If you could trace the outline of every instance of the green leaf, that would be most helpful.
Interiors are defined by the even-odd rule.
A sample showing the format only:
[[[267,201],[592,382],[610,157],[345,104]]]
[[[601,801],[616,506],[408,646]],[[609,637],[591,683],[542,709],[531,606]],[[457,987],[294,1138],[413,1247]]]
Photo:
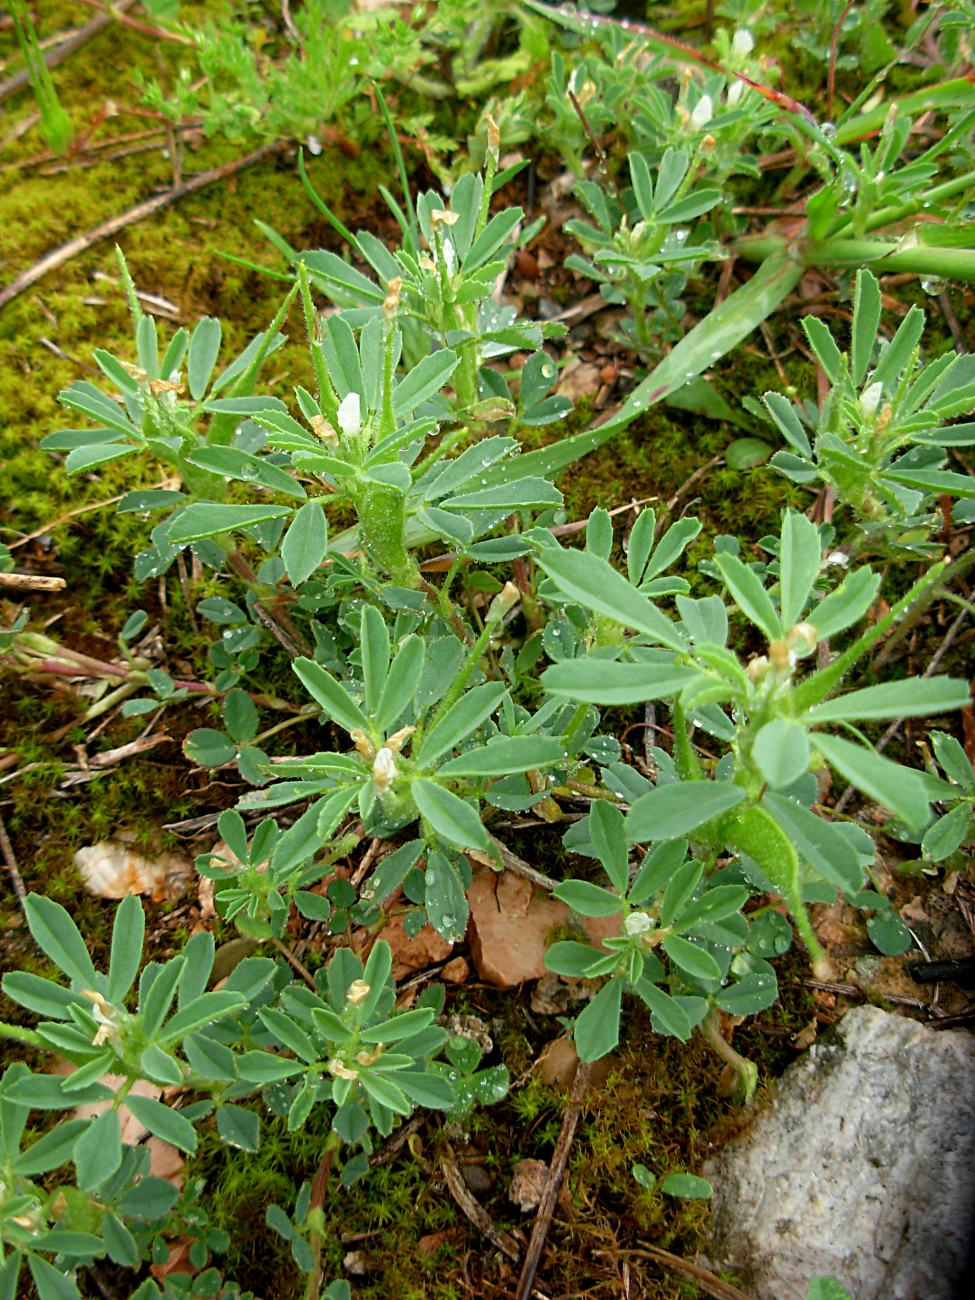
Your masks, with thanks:
[[[888,956],[896,956],[907,951],[913,943],[913,937],[910,930],[892,909],[884,908],[867,920],[867,929],[870,939],[881,952]]]
[[[412,783],[412,794],[420,814],[429,824],[438,837],[446,842],[462,849],[475,848],[486,849],[488,844],[487,834],[478,814],[471,805],[450,791],[432,781],[420,779]]]
[[[71,1158],[78,1136],[88,1128],[89,1121],[77,1119],[63,1121],[17,1156],[12,1166],[15,1173],[25,1177],[46,1173],[66,1163]]]
[[[733,984],[717,993],[714,998],[715,1005],[721,1010],[731,1015],[742,1016],[754,1015],[774,1004],[778,996],[778,986],[774,974],[764,973],[754,973],[745,976]]]
[[[319,664],[309,658],[299,658],[293,662],[292,667],[304,686],[328,716],[346,731],[360,730],[367,734],[371,731],[368,720],[345,688]]]
[[[836,590],[826,597],[808,613],[807,620],[816,628],[821,640],[828,639],[861,619],[873,603],[880,585],[881,577],[866,566],[853,571]]]
[[[921,828],[928,819],[929,800],[922,774],[885,758],[874,751],[835,736],[826,736],[816,733],[813,738],[814,745],[835,770],[870,798],[875,800],[892,811],[910,828]]]
[[[548,970],[571,978],[592,978],[596,968],[603,964],[607,955],[588,944],[569,940],[556,942],[549,947],[545,954],[545,965]],[[613,963],[618,959],[612,955]]]
[[[134,983],[142,957],[145,927],[145,917],[141,902],[136,895],[129,895],[118,905],[113,926],[109,967],[107,995],[109,1002],[117,1005],[122,1002]]]
[[[376,725],[383,734],[387,733],[402,716],[415,696],[423,672],[426,650],[425,642],[420,636],[411,634],[403,639],[389,669],[375,713]]]
[[[803,859],[823,877],[845,892],[855,892],[862,885],[863,871],[853,846],[840,829],[789,798],[767,792],[761,802],[773,815]]]
[[[397,1114],[408,1116],[413,1108],[410,1102],[400,1088],[390,1079],[373,1071],[365,1070],[361,1074],[359,1080],[366,1092],[383,1106]]]
[[[686,1042],[692,1032],[692,1026],[685,1011],[673,997],[647,979],[642,979],[636,987],[636,991],[651,1011],[653,1028],[659,1032]]]
[[[540,736],[517,736],[493,739],[487,745],[466,751],[457,757],[449,760],[438,769],[438,777],[487,778],[554,766],[565,760],[565,753],[560,742],[552,738]]]
[[[216,1117],[218,1134],[225,1143],[238,1149],[250,1152],[258,1151],[260,1143],[260,1117],[253,1111],[227,1102],[218,1107]]]
[[[502,683],[488,682],[468,690],[435,724],[424,738],[415,757],[417,762],[425,766],[433,763],[446,751],[453,748],[474,731],[497,709],[506,694],[506,688]]]
[[[219,767],[231,761],[237,753],[237,747],[225,733],[211,728],[201,728],[190,732],[183,741],[183,752],[190,761],[202,767]]]
[[[290,583],[296,588],[305,582],[321,565],[327,552],[327,523],[324,511],[318,500],[309,500],[299,508],[288,528],[281,543],[281,556]]]
[[[600,862],[618,893],[625,894],[629,879],[628,847],[626,839],[624,818],[621,811],[604,799],[594,801],[591,807],[588,822],[589,835]]]
[[[824,322],[815,317],[804,317],[801,323],[809,341],[829,381],[835,385],[839,382],[842,372],[842,355],[829,329]]]
[[[194,400],[199,401],[204,397],[220,349],[222,329],[220,320],[212,317],[204,317],[198,322],[191,337],[187,361],[187,377],[190,393]],[[163,379],[168,379],[169,375],[163,375]]]
[[[189,506],[178,515],[170,526],[167,535],[170,545],[178,546],[227,532],[246,528],[290,515],[289,507],[268,505],[228,505],[208,503],[197,503]]]
[[[465,887],[453,862],[444,853],[432,852],[428,855],[425,877],[425,906],[429,921],[443,938],[452,943],[462,939],[467,928],[469,911]]]
[[[676,665],[620,662],[592,657],[582,657],[561,662],[549,668],[542,674],[541,682],[545,690],[552,694],[601,705],[623,705],[673,697],[700,675],[697,670]]]
[[[78,1186],[85,1191],[92,1191],[118,1170],[123,1155],[118,1112],[110,1109],[105,1111],[90,1122],[86,1132],[78,1139],[74,1149],[73,1157],[76,1168]]]
[[[638,842],[678,839],[733,808],[745,798],[745,790],[734,785],[709,781],[689,781],[676,784],[658,786],[638,798],[632,805],[626,820],[627,835],[631,841]]]
[[[815,724],[829,722],[912,717],[952,711],[967,706],[971,699],[971,691],[968,683],[963,680],[944,677],[916,678],[891,682],[850,692],[814,706],[805,713],[805,721]]]
[[[676,1172],[668,1175],[661,1180],[659,1184],[660,1190],[669,1195],[684,1199],[709,1199],[713,1194],[714,1190],[711,1184],[707,1179],[685,1173]]]
[[[65,1273],[54,1267],[35,1253],[29,1253],[27,1257],[28,1266],[40,1300],[80,1300],[80,1292],[71,1278]]]
[[[862,268],[857,272],[854,300],[853,325],[851,344],[851,379],[853,384],[858,387],[862,382],[868,368],[876,342],[881,310],[881,298],[879,282],[868,269]]]
[[[805,515],[793,510],[787,510],[782,528],[780,554],[780,601],[782,622],[787,630],[798,622],[815,582],[820,566],[820,545],[818,528]]]
[[[969,836],[972,827],[973,811],[971,803],[959,804],[937,820],[926,832],[922,841],[921,849],[923,857],[931,862],[940,862],[954,853]]]
[[[440,349],[423,358],[395,387],[393,398],[394,413],[401,419],[410,416],[416,408],[439,392],[447,382],[459,363],[459,356],[450,349]]]
[[[623,905],[620,896],[588,881],[570,880],[559,883],[552,892],[554,896],[581,915],[592,916],[607,916],[622,913]]]
[[[749,281],[729,295],[680,340],[642,383],[631,393],[615,416],[592,432],[598,436],[600,442],[644,413],[647,408],[707,369],[749,335],[774,312],[800,282],[804,270],[802,261],[789,249],[765,259]]]
[[[93,965],[85,942],[67,911],[59,904],[46,897],[31,892],[23,904],[31,933],[41,949],[71,980],[89,989],[97,989],[100,982]]]
[[[370,714],[375,714],[389,667],[390,649],[389,633],[383,616],[375,606],[363,604],[360,621],[360,643],[365,693],[365,709]]]
[[[171,1043],[204,1026],[215,1023],[247,1005],[248,999],[241,994],[224,988],[202,994],[179,1009],[166,1024],[161,1037],[162,1042]]]
[[[661,946],[671,960],[679,967],[693,977],[704,980],[720,980],[722,972],[716,960],[703,948],[677,935],[670,935],[663,939]]]
[[[140,1124],[156,1136],[185,1152],[191,1154],[196,1151],[197,1137],[192,1124],[183,1116],[168,1106],[153,1099],[130,1093],[126,1099],[126,1105]]]
[[[259,717],[257,709],[247,691],[235,687],[226,696],[223,707],[223,719],[228,732],[236,744],[246,744],[253,740],[257,732]]]
[[[686,648],[679,629],[605,560],[586,552],[548,547],[537,556],[537,563],[552,579],[562,592],[584,607],[643,633],[671,649],[681,651]]]
[[[736,556],[728,554],[715,554],[714,561],[734,601],[750,621],[763,631],[769,641],[784,637],[784,628],[771,600],[757,575]]]
[[[574,1040],[581,1061],[594,1061],[610,1053],[618,1044],[623,981],[614,977],[600,990],[574,1022]]]
[[[755,737],[752,750],[753,757],[765,781],[774,789],[784,788],[793,784],[808,770],[811,759],[811,748],[805,729],[796,722],[783,718],[776,718],[762,726]]]
[[[703,874],[703,863],[692,859],[678,866],[667,884],[662,901],[660,915],[660,924],[665,927],[669,927],[678,920],[683,909],[692,899]]]
[[[719,885],[707,890],[703,896],[682,909],[674,924],[677,931],[682,932],[694,931],[701,927],[723,920],[739,911],[748,899],[748,890],[741,886],[733,885]]]

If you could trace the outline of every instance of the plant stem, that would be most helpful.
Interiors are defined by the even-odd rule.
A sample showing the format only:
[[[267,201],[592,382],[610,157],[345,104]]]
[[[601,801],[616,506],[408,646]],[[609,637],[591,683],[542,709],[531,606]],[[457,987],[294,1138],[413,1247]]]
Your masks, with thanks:
[[[700,1027],[702,1035],[709,1046],[718,1056],[734,1069],[738,1082],[736,1091],[740,1099],[746,1104],[751,1100],[757,1086],[758,1078],[758,1070],[756,1064],[741,1055],[734,1049],[721,1032],[719,1012],[712,1006]]]
[[[308,1221],[311,1226],[309,1242],[314,1261],[313,1268],[309,1274],[305,1292],[305,1300],[318,1300],[322,1277],[321,1256],[324,1234],[323,1204],[328,1177],[335,1152],[340,1144],[338,1136],[333,1132],[328,1137],[324,1153],[312,1186],[308,1215]]]
[[[0,1021],[0,1039],[8,1039],[44,1049],[46,1045],[41,1037],[33,1031],[25,1028]]]

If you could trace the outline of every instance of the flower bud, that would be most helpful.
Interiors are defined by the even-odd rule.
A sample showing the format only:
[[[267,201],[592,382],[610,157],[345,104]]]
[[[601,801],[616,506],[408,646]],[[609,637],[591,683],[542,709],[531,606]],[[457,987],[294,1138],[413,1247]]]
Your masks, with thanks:
[[[815,627],[809,623],[803,622],[795,625],[791,628],[787,636],[787,643],[791,651],[799,657],[804,657],[814,652],[819,640],[818,633]]]
[[[375,757],[376,753],[375,749],[371,742],[364,732],[359,729],[354,729],[349,733],[356,749],[363,757],[370,761]]]
[[[757,684],[765,676],[770,662],[766,656],[757,656],[750,661],[747,666],[746,671],[749,678],[752,682]]]
[[[436,226],[442,224],[449,226],[453,226],[459,219],[459,213],[441,209],[433,209],[430,213],[431,222]]]
[[[387,747],[383,747],[376,754],[372,770],[372,777],[375,785],[381,791],[386,790],[397,775],[397,770],[395,765],[393,751]]]
[[[698,101],[691,114],[690,124],[694,130],[701,130],[706,126],[713,116],[713,103],[710,95],[704,94]]]
[[[327,1068],[332,1075],[338,1078],[346,1080],[357,1080],[359,1076],[358,1070],[349,1068],[340,1058],[336,1057],[329,1060]]]
[[[402,728],[391,736],[387,738],[385,747],[395,754],[400,752],[404,743],[408,738],[416,730],[415,726],[409,725]]]
[[[874,382],[864,389],[859,399],[859,405],[862,415],[867,419],[872,419],[877,412],[883,393],[883,384],[879,382]]]
[[[351,982],[347,991],[347,1002],[353,1005],[358,1005],[368,997],[371,991],[370,985],[365,981],[361,979],[357,979]]]
[[[361,426],[361,402],[360,395],[355,392],[349,392],[343,399],[338,410],[338,421],[340,429],[346,436],[353,437],[359,433]]]
[[[516,584],[508,580],[500,593],[495,596],[488,610],[486,622],[501,622],[507,613],[521,601],[521,594]]]
[[[740,28],[735,31],[731,47],[732,58],[736,61],[742,61],[753,51],[755,44],[754,37],[748,28]]]
[[[736,78],[729,87],[727,93],[727,103],[729,107],[734,107],[738,104],[742,97],[746,87],[745,82]]]
[[[501,134],[498,126],[493,117],[489,114],[485,114],[485,120],[487,131],[487,154],[493,159],[495,166],[497,166],[500,154]]]
[[[393,277],[387,282],[386,295],[383,306],[383,316],[388,321],[394,321],[398,310],[402,281],[402,277]]]

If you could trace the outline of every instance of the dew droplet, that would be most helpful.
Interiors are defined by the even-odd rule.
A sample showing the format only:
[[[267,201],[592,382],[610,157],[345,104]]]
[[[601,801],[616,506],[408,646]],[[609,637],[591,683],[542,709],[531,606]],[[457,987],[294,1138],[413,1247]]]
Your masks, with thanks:
[[[946,287],[946,282],[943,278],[937,277],[926,277],[921,280],[921,287],[924,292],[931,296],[935,296],[943,292]]]

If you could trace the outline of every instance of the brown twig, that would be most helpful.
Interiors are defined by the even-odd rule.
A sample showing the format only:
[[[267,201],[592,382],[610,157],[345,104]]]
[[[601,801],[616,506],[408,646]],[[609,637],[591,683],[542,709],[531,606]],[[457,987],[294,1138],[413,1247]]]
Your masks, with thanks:
[[[22,907],[24,906],[27,894],[6,828],[1,814],[0,817],[0,845],[14,891],[18,898]]]
[[[135,0],[116,0],[113,14],[103,13],[72,33],[59,43],[44,53],[44,62],[49,69],[57,66],[99,32],[112,22],[113,17],[123,13],[133,4]],[[24,68],[0,84],[0,103],[30,84],[29,72]]]
[[[521,1257],[521,1250],[517,1242],[506,1232],[496,1226],[491,1218],[470,1192],[464,1180],[452,1151],[448,1146],[445,1154],[441,1156],[440,1165],[450,1192],[456,1202],[467,1218],[500,1250],[512,1261],[517,1262]]]
[[[593,1068],[592,1063],[580,1061],[573,1082],[572,1088],[536,1218],[514,1300],[529,1300],[552,1219],[583,1101]]]
[[[828,118],[832,119],[835,89],[836,68],[839,44],[842,26],[853,4],[853,0],[847,0],[834,27],[831,36],[829,55],[827,86],[827,112]]]
[[[750,1300],[746,1293],[719,1278],[715,1274],[699,1265],[674,1254],[662,1248],[650,1245],[642,1249],[627,1249],[615,1252],[616,1254],[654,1260],[693,1279],[702,1290],[714,1300]]]
[[[65,588],[67,582],[62,578],[30,574],[10,573],[0,573],[0,587],[18,590],[51,591],[57,591]]]
[[[0,292],[0,310],[50,272],[62,266],[80,253],[190,194],[233,175],[254,163],[285,147],[281,142],[274,142],[262,146],[243,157],[202,172],[183,183],[130,208],[47,254]]]

